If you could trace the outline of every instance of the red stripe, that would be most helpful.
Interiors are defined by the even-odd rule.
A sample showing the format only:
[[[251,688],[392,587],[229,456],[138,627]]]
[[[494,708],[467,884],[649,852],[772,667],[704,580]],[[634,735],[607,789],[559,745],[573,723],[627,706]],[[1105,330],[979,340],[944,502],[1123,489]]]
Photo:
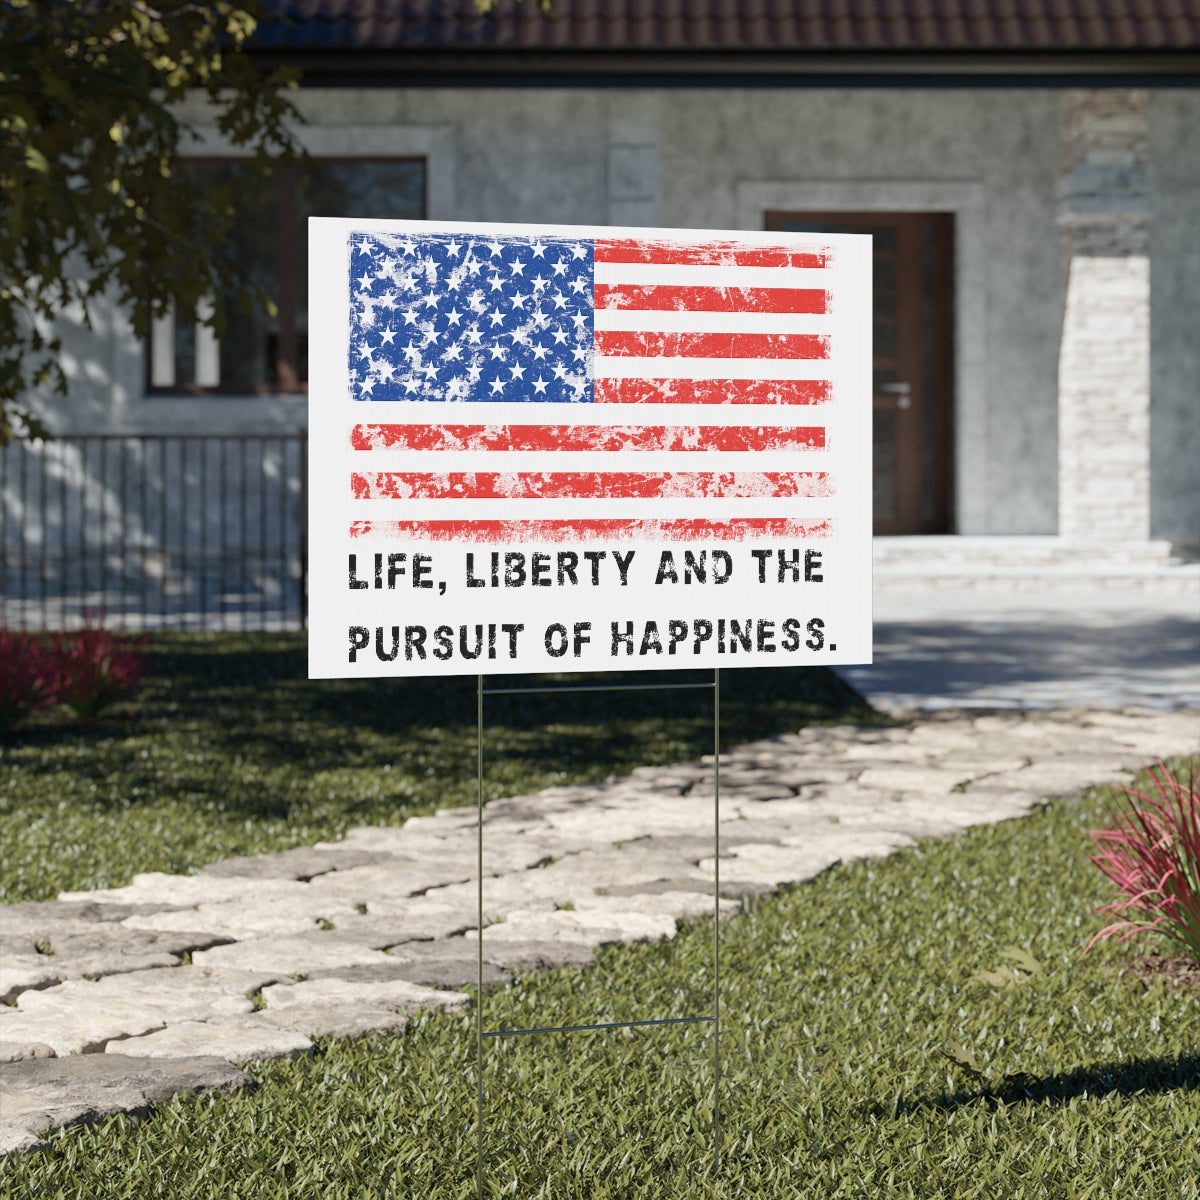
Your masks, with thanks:
[[[373,536],[401,540],[444,542],[456,541],[471,544],[594,542],[620,540],[692,542],[702,539],[736,542],[757,538],[798,540],[828,538],[835,528],[831,519],[757,518],[733,518],[725,521],[696,519],[662,520],[646,519],[514,520],[400,521],[390,522],[354,521],[350,527],[351,537]]]
[[[599,240],[595,242],[594,262],[615,263],[640,263],[727,266],[822,268],[828,265],[830,257],[829,251],[799,251],[790,246],[759,246],[733,241],[718,241],[702,244],[681,245],[672,241],[624,240]]]
[[[830,400],[832,394],[831,383],[826,380],[759,380],[737,379],[713,380],[691,380],[679,378],[599,378],[594,381],[594,399],[596,403],[645,404],[655,403],[746,404],[780,405],[785,404],[821,404]]]
[[[826,359],[829,353],[829,338],[823,335],[630,331],[595,330],[593,335],[596,353],[612,356],[798,360]]]
[[[821,497],[833,494],[829,474],[821,472],[580,472],[391,472],[351,473],[351,486],[355,499],[482,499],[486,500],[591,498],[595,499]]]
[[[667,285],[595,284],[594,289],[595,309],[664,311],[786,313],[823,314],[829,311],[829,293],[819,289],[781,288],[698,287]]]
[[[354,426],[351,445],[357,450],[391,449],[425,451],[614,451],[749,451],[824,448],[825,428],[820,426],[775,427],[763,426],[552,425],[479,425],[380,424]]]

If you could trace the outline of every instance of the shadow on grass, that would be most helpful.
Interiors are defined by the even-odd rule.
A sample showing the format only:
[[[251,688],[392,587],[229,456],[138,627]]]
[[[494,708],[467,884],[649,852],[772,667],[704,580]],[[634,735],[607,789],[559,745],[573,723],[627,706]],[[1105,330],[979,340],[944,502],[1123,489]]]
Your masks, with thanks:
[[[1009,1106],[1028,1102],[1062,1105],[1079,1098],[1098,1098],[1116,1092],[1123,1096],[1172,1091],[1200,1091],[1200,1053],[1186,1053],[1176,1057],[1152,1058],[1134,1058],[1114,1063],[1095,1064],[1041,1078],[1024,1075],[1007,1076],[1002,1084],[986,1084],[976,1089],[901,1100],[895,1104],[873,1104],[867,1107],[867,1113],[876,1117],[931,1110],[952,1111],[982,1102]]]
[[[232,776],[253,771],[319,772],[361,768],[387,770],[392,801],[402,805],[429,790],[428,780],[436,779],[448,798],[475,776],[476,679],[472,677],[308,681],[304,637],[299,634],[167,635],[156,635],[147,653],[149,675],[139,696],[108,718],[85,724],[44,717],[20,732],[24,769],[37,774],[67,769],[77,776],[100,780],[117,772],[126,779],[117,802],[161,792],[164,783],[154,777],[154,757],[171,756],[172,790],[194,800],[212,796],[231,812],[244,807],[253,816],[286,817],[295,798],[271,786],[236,786]],[[577,780],[624,773],[639,764],[684,761],[712,751],[713,692],[698,689],[488,696],[485,703],[486,774],[501,794],[531,770]],[[848,685],[826,668],[726,669],[721,680],[722,745],[728,746],[820,722],[887,723]],[[490,676],[487,687],[710,683],[710,670],[575,676]],[[370,814],[377,800],[356,798],[342,782],[337,803],[349,814]],[[152,746],[150,758],[127,749],[128,738]]]

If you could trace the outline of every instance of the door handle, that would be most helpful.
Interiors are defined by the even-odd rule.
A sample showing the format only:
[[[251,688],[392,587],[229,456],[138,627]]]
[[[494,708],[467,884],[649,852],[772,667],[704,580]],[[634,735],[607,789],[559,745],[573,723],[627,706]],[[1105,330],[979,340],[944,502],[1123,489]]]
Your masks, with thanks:
[[[897,408],[904,410],[911,408],[911,385],[905,380],[883,384],[880,390],[884,393],[895,395]]]

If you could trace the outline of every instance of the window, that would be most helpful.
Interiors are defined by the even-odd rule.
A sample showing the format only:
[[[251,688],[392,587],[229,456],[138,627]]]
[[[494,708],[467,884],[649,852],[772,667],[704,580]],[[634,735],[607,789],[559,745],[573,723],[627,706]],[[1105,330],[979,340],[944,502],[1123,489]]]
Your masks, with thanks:
[[[422,159],[316,159],[277,169],[265,180],[254,175],[246,161],[197,159],[188,163],[201,185],[213,187],[233,183],[238,211],[231,246],[254,282],[276,301],[276,315],[257,312],[247,316],[236,304],[229,304],[227,334],[219,341],[204,324],[176,322],[170,314],[153,322],[149,340],[147,385],[150,393],[203,393],[270,394],[307,391],[307,217],[312,216],[346,216],[366,218],[421,219],[425,214],[425,165]]]

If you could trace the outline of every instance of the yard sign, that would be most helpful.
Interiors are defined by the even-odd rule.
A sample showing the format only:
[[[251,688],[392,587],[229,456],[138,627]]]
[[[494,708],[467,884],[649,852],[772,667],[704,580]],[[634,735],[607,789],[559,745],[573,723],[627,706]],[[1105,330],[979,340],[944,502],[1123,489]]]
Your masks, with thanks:
[[[871,248],[866,236],[316,219],[310,220],[310,427],[309,674],[314,678],[864,663],[871,658]]]

